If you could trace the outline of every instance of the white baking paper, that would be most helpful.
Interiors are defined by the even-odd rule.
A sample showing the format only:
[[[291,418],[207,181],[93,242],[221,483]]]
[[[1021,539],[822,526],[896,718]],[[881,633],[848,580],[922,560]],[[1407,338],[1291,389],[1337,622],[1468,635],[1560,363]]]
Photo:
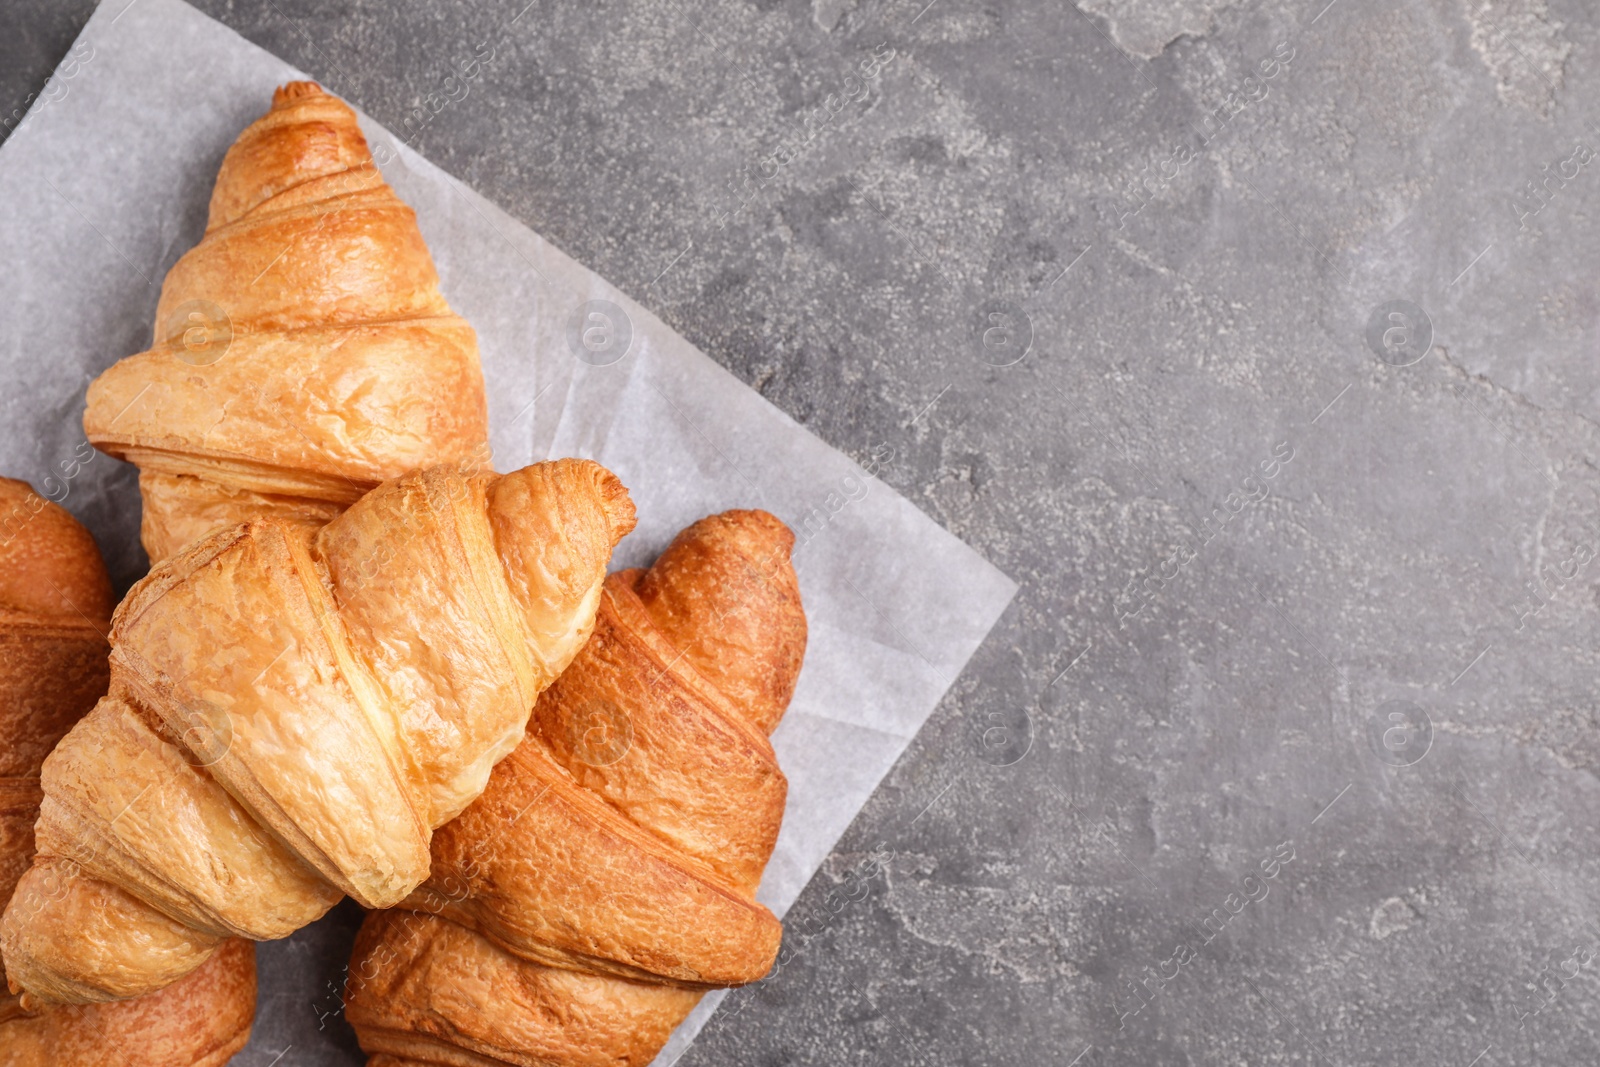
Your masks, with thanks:
[[[632,491],[640,526],[620,547],[617,566],[646,564],[687,522],[729,507],[765,507],[802,532],[798,563],[811,640],[797,694],[773,741],[791,786],[783,830],[759,896],[781,916],[793,902],[1010,601],[1015,584],[850,459],[821,442],[612,286],[369,121],[363,123],[389,181],[416,210],[450,303],[477,328],[488,386],[496,467],[504,471],[554,455],[588,456],[612,468]],[[8,265],[8,290],[0,304],[0,473],[28,479],[90,524],[122,584],[136,577],[143,558],[136,545],[139,504],[132,469],[99,454],[85,463],[81,419],[87,383],[114,360],[147,347],[161,280],[172,263],[200,237],[216,167],[238,133],[267,108],[274,86],[305,75],[178,0],[106,0],[23,124],[0,149],[0,261]],[[311,1035],[330,1033],[326,938],[313,929],[262,949],[262,995],[255,1038],[235,1063],[359,1064],[360,1056]],[[715,995],[678,1032],[658,1063],[673,1062],[715,1007]],[[885,441],[877,459],[891,463],[895,441]]]

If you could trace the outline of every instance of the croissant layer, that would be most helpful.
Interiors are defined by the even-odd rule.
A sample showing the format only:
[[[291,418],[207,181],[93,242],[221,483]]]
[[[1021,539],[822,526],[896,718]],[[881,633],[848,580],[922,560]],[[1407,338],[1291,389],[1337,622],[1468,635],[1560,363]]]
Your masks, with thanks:
[[[199,966],[227,937],[278,938],[317,918],[345,892],[370,908],[396,904],[427,878],[431,832],[481,793],[496,762],[517,745],[537,697],[580,649],[592,628],[611,548],[633,525],[632,505],[614,475],[587,461],[561,460],[496,477],[440,466],[383,484],[322,529],[267,518],[217,530],[155,568],[118,606],[111,632],[112,689],[44,762],[37,857],[0,924],[0,938],[12,979],[37,1001],[92,1002],[150,993]]]
[[[193,973],[159,992],[115,1003],[53,1006],[0,1024],[0,1063],[6,1067],[140,1067],[222,1067],[249,1042],[257,994],[254,944],[231,939]]]
[[[640,1047],[659,1047],[703,994],[674,986],[622,981],[573,970],[529,964],[506,955],[486,940],[450,922],[425,914],[398,910],[373,914],[364,925],[354,952],[353,980],[361,983],[361,997],[349,1007],[371,1066],[407,1064],[540,1067],[552,1064],[604,1067],[648,1063],[638,1058]]]

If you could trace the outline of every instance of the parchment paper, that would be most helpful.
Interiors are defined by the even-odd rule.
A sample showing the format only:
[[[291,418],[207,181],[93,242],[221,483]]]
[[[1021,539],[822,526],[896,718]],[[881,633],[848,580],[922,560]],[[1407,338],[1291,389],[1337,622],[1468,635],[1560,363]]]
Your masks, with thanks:
[[[759,897],[782,916],[992,626],[1016,589],[1011,581],[844,455],[825,445],[617,290],[369,121],[363,122],[387,178],[417,213],[450,302],[478,331],[490,400],[495,466],[502,471],[561,454],[593,458],[613,469],[634,494],[640,526],[620,547],[616,566],[647,564],[682,525],[728,507],[765,507],[801,533],[797,561],[811,637],[798,692],[773,741],[791,786],[783,830]],[[0,473],[27,479],[89,523],[123,588],[146,566],[137,542],[139,502],[132,468],[81,447],[84,388],[109,363],[148,346],[160,283],[170,265],[201,236],[210,189],[223,154],[240,131],[267,109],[274,86],[305,75],[178,0],[106,0],[26,120],[0,150],[0,255],[10,283],[0,306]],[[358,910],[347,903],[315,927],[261,949],[262,994],[255,1037],[235,1064],[362,1064],[338,1012],[338,982]],[[673,1062],[715,1007],[715,995],[680,1029],[657,1063]],[[893,463],[891,440],[878,449],[876,462]]]

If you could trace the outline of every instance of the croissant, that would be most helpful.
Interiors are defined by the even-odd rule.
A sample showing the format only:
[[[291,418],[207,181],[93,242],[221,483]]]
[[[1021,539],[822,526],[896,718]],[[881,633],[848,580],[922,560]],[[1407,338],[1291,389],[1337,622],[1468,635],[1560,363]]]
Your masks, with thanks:
[[[356,941],[347,983],[346,1012],[373,1067],[647,1064],[707,988],[753,982],[771,969],[782,926],[753,896],[778,834],[787,787],[767,737],[790,702],[804,653],[807,627],[789,554],[795,538],[785,525],[763,511],[729,511],[687,527],[649,570],[620,572],[607,579],[594,633],[565,674],[540,697],[522,744],[497,767],[483,796],[434,836],[432,873],[398,910],[369,914]]]
[[[9,899],[34,850],[33,825],[41,802],[40,767],[50,749],[105,691],[109,678],[106,636],[114,601],[109,580],[92,538],[66,511],[34,494],[25,483],[0,478],[0,904]],[[233,939],[197,972],[161,993],[115,1004],[50,1008],[29,1014],[16,996],[0,995],[0,1062],[12,1067],[99,1067],[113,1061],[128,1067],[220,1067],[247,1042],[255,1006],[253,945]]]
[[[590,633],[611,548],[634,525],[633,507],[620,481],[594,462],[561,459],[500,476],[438,467],[385,483],[320,530],[270,517],[218,530],[157,567],[130,591],[113,618],[110,691],[44,761],[37,855],[0,921],[0,940],[10,980],[36,1002],[98,1002],[151,992],[198,968],[227,937],[280,938],[322,915],[344,893],[372,909],[396,904],[427,877],[431,830],[451,820],[483,790],[493,766],[519,742],[536,698],[577,653]]]
[[[414,214],[381,178],[352,109],[311,82],[292,82],[275,91],[271,110],[245,130],[225,155],[211,198],[206,234],[168,271],[158,304],[153,348],[115,363],[90,385],[83,429],[96,447],[138,465],[143,499],[142,542],[155,563],[211,530],[263,515],[320,526],[384,480],[440,462],[489,469],[484,387],[474,331],[446,304]]]

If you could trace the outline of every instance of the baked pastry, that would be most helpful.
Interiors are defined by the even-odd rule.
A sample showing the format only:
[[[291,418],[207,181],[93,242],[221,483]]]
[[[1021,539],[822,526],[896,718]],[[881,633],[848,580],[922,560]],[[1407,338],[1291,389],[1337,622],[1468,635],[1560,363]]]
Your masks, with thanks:
[[[374,1067],[647,1064],[707,988],[751,982],[769,971],[782,935],[779,921],[753,897],[778,833],[787,787],[767,737],[789,705],[803,657],[807,628],[789,555],[794,535],[765,511],[729,511],[687,527],[649,570],[620,572],[608,578],[594,633],[570,667],[539,700],[523,743],[497,767],[483,796],[433,837],[433,871],[400,908],[367,916],[349,968],[346,1013]]]
[[[105,691],[109,678],[106,637],[115,598],[94,540],[64,509],[39,497],[23,482],[0,478],[0,906],[8,899],[34,852],[33,826],[41,801],[40,767],[50,749]],[[149,997],[107,1005],[52,1007],[30,1014],[0,980],[0,1062],[9,1067],[100,1067],[113,1061],[124,1067],[220,1067],[248,1041],[256,995],[252,944],[234,939],[185,981]]]
[[[395,905],[427,877],[430,831],[453,818],[482,791],[494,764],[519,743],[535,699],[582,647],[591,630],[610,551],[635,522],[627,492],[612,474],[593,462],[560,459],[501,476],[438,467],[383,484],[320,530],[270,517],[218,530],[159,566],[129,592],[112,619],[111,689],[44,762],[37,856],[0,921],[0,940],[10,979],[37,1002],[96,1002],[143,994],[169,984],[201,965],[227,937],[281,938],[318,917],[346,892],[367,908]]]
[[[9,1067],[212,1067],[223,1067],[246,1045],[250,1036],[257,996],[254,943],[230,938],[197,970],[176,983],[157,992],[129,1000],[100,1004],[54,1005],[0,1024],[0,1062]]]
[[[275,91],[271,110],[244,131],[225,156],[212,194],[206,236],[174,264],[161,287],[152,349],[121,360],[98,377],[89,389],[83,429],[96,447],[140,467],[143,542],[153,564],[215,528],[266,516],[321,525],[385,480],[437,463],[490,469],[484,388],[474,331],[448,307],[413,212],[379,174],[352,109],[311,82],[292,82]]]

